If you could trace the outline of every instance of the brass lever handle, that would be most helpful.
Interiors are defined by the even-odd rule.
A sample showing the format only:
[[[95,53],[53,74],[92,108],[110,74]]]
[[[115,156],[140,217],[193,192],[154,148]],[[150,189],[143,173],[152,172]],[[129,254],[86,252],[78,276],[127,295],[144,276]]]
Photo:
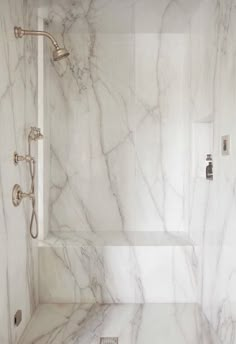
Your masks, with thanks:
[[[34,193],[25,193],[21,191],[20,191],[18,195],[19,199],[23,200],[21,199],[26,198],[34,199]]]

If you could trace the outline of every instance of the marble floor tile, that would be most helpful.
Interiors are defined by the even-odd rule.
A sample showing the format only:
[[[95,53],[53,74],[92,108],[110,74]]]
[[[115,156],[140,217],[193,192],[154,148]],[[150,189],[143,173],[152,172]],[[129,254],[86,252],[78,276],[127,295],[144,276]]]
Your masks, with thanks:
[[[208,322],[201,312],[200,307],[196,304],[129,304],[118,305],[60,304],[47,304],[39,306],[23,336],[22,337],[19,344],[80,344],[100,344],[100,337],[119,337],[119,344],[190,344],[219,344]]]

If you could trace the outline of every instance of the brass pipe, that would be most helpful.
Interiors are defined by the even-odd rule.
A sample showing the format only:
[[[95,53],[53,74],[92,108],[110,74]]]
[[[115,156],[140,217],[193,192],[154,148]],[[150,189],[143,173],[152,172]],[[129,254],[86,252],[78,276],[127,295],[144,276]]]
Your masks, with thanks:
[[[22,27],[16,27],[15,25],[14,29],[14,33],[16,38],[21,38],[26,35],[30,36],[43,36],[49,38],[53,45],[54,45],[55,49],[53,52],[53,59],[54,61],[58,61],[64,58],[69,56],[69,52],[64,48],[60,48],[59,45],[53,36],[49,33],[45,31],[27,30],[20,28]]]
[[[58,49],[59,47],[59,45],[53,36],[49,33],[45,31],[27,30],[23,29],[20,27],[14,27],[14,31],[16,39],[17,38],[21,38],[26,35],[40,36],[44,36],[50,39],[55,48]]]

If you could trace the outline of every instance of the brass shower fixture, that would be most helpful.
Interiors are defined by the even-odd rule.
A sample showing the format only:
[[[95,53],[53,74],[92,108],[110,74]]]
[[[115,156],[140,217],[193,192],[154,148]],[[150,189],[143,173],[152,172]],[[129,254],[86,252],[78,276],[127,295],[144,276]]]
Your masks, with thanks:
[[[29,168],[31,183],[31,187],[29,192],[23,192],[19,184],[15,184],[12,191],[12,201],[14,206],[17,207],[21,204],[22,200],[26,198],[30,199],[32,204],[32,210],[30,224],[30,233],[33,239],[36,239],[38,236],[38,218],[36,210],[36,203],[35,186],[36,166],[36,162],[34,158],[31,154],[31,145],[32,141],[37,141],[44,138],[41,132],[40,128],[35,127],[31,127],[30,131],[28,135],[28,150],[27,155],[20,155],[15,152],[14,154],[13,161],[16,166],[21,162],[25,162],[28,164]],[[33,225],[35,222],[35,233],[33,233]]]
[[[44,36],[50,39],[55,48],[55,49],[53,52],[53,59],[54,61],[58,61],[64,58],[69,56],[69,52],[64,48],[60,48],[59,45],[53,36],[49,33],[45,31],[27,30],[23,29],[20,27],[14,27],[14,31],[16,39],[17,38],[21,38],[26,35],[37,36]]]

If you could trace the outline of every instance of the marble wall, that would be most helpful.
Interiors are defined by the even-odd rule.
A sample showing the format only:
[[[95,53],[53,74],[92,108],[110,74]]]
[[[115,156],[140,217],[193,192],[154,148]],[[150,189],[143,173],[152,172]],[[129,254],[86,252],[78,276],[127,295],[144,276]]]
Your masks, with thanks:
[[[50,170],[50,221],[48,227],[50,231],[177,231],[186,231],[201,247],[200,304],[224,344],[236,344],[235,331],[235,236],[234,232],[235,214],[235,154],[234,149],[235,119],[235,17],[236,5],[235,0],[169,1],[95,1],[68,1],[66,5],[61,1],[51,1],[46,28],[60,36],[71,53],[69,60],[48,66],[46,84],[48,97],[46,113],[50,118],[50,133],[49,137],[51,153]],[[214,156],[214,182],[207,182],[194,158],[205,159],[205,144]],[[222,158],[220,151],[221,135],[231,134],[231,156]],[[211,127],[213,138],[205,140],[205,127]],[[46,253],[60,260],[61,250]],[[203,151],[193,151],[196,147],[195,142],[203,142]],[[196,137],[196,125],[200,128]],[[67,261],[64,256],[61,262]]]
[[[205,181],[193,171],[191,194],[190,218],[189,220],[191,236],[199,239],[202,244],[202,276],[201,303],[204,311],[217,333],[222,343],[227,344],[236,344],[235,327],[235,307],[236,287],[235,270],[236,266],[235,247],[236,243],[235,224],[236,209],[235,196],[235,173],[236,163],[235,143],[236,125],[235,114],[236,66],[235,61],[236,43],[236,29],[235,25],[236,13],[236,1],[214,1],[210,2],[204,1],[195,17],[195,27],[201,22],[205,34],[194,40],[194,48],[198,53],[192,56],[191,70],[192,76],[190,89],[192,102],[191,111],[193,120],[205,122],[212,122],[213,128],[212,150],[214,165],[214,180],[210,182]],[[221,135],[231,135],[231,151],[229,156],[221,156]]]
[[[179,4],[148,1],[97,1],[88,1],[52,1],[45,16],[45,29],[55,34],[71,53],[69,59],[54,63],[49,50],[45,49],[46,59],[52,63],[45,63],[45,120],[50,119],[46,142],[50,151],[50,165],[46,162],[50,177],[49,223],[45,233],[71,232],[71,238],[75,232],[80,236],[82,231],[93,234],[115,232],[165,232],[187,232],[189,193],[189,147],[191,120],[189,114],[188,89],[189,47],[188,28],[190,19],[197,6],[194,2]],[[113,242],[107,246],[91,242],[85,245],[63,243],[61,247],[40,247],[40,302],[194,302],[198,301],[199,266],[194,245],[165,245],[153,243],[146,247],[144,243],[123,246]],[[152,263],[149,274],[144,272],[148,256]],[[122,265],[116,257],[122,257]],[[47,1],[40,6],[49,6]]]
[[[21,154],[26,153],[28,129],[32,125],[36,125],[37,103],[37,77],[35,40],[15,40],[13,28],[16,24],[28,27],[34,27],[36,18],[31,1],[10,0],[0,2],[0,54],[1,58],[0,107],[0,263],[0,344],[12,344],[17,342],[19,337],[30,319],[37,305],[37,250],[29,236],[29,217],[30,213],[26,202],[18,208],[14,208],[11,199],[12,186],[16,183],[21,184],[24,190],[28,191],[29,185],[28,171],[23,163],[16,167],[13,163],[13,154],[16,150]],[[14,314],[20,308],[23,313],[22,322],[19,327],[14,327]]]
[[[188,44],[187,27],[194,3],[186,5],[187,9],[176,4],[170,5],[163,1],[155,5],[153,1],[143,2],[68,1],[65,7],[64,2],[51,3],[45,27],[50,31],[60,36],[71,55],[69,60],[47,66],[47,103],[46,116],[50,117],[51,178],[49,231],[75,231],[79,230],[100,231],[187,231],[186,222],[186,214],[188,206],[188,178],[189,134],[190,122],[186,95],[188,86]]]
[[[235,110],[236,0],[169,1],[71,1],[41,1],[38,6],[50,5],[44,26],[60,38],[71,53],[69,60],[53,63],[49,55],[52,50],[44,50],[47,56],[45,88],[46,97],[45,116],[51,120],[46,142],[50,145],[50,178],[49,231],[86,231],[91,233],[106,231],[185,231],[197,242],[201,258],[198,262],[191,247],[136,246],[132,248],[128,246],[99,248],[63,247],[42,248],[40,252],[40,297],[43,302],[61,302],[61,294],[67,302],[81,301],[116,302],[122,299],[141,302],[145,301],[194,302],[200,296],[200,304],[223,344],[235,344],[236,297],[235,260],[235,187],[236,157],[234,139],[236,135]],[[0,342],[4,344],[16,343],[37,305],[37,251],[28,235],[29,211],[26,203],[16,209],[11,205],[11,191],[14,184],[20,182],[25,190],[28,186],[27,171],[24,165],[15,168],[12,161],[13,151],[25,152],[28,127],[36,124],[37,102],[35,40],[16,40],[13,35],[13,26],[19,24],[28,27],[36,27],[36,16],[31,1],[9,1],[0,3],[0,43],[1,65],[0,102],[0,261]],[[205,181],[196,159],[206,158],[201,151],[193,152],[195,142],[203,142],[212,150],[214,161],[214,181]],[[158,271],[157,262],[171,263],[160,267],[162,286],[155,296],[150,286],[158,287],[155,279],[148,283],[149,276],[142,277],[146,271],[147,257],[153,262],[149,269]],[[220,148],[221,135],[231,134],[231,155],[222,157]],[[113,267],[119,275],[130,281],[134,288],[123,295]],[[50,280],[52,265],[58,276],[67,276],[66,282],[71,291],[68,296],[57,279]],[[117,256],[129,262],[128,267],[135,266],[137,274],[130,275],[117,266]],[[13,326],[13,316],[17,309],[23,309],[23,320],[19,329]],[[176,290],[170,275],[174,272],[179,279],[177,284],[191,287]],[[85,267],[94,265],[96,261],[104,264],[83,274]],[[213,130],[213,141],[206,139],[205,129]],[[176,252],[178,265],[173,269],[172,262]]]

